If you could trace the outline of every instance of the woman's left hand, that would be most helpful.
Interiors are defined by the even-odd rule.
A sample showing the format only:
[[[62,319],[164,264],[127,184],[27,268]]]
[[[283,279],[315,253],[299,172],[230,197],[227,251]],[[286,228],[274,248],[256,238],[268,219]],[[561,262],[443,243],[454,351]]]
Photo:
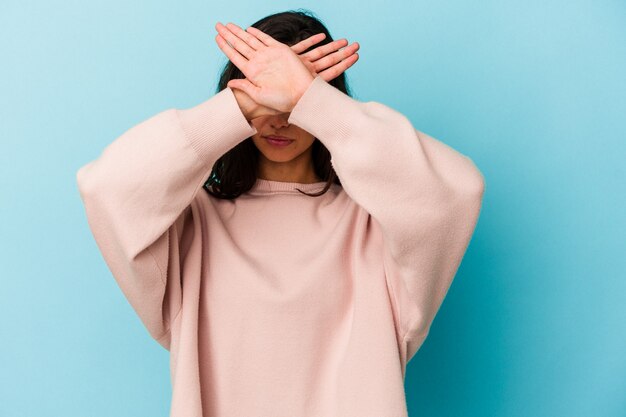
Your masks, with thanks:
[[[327,43],[304,53],[311,46],[321,41],[325,38],[325,34],[322,32],[309,37],[290,47],[309,69],[313,76],[319,76],[328,82],[341,74],[353,65],[358,60],[359,56],[357,52],[360,46],[356,41],[347,47],[347,39],[344,38]],[[259,30],[255,28],[249,28],[249,30]]]

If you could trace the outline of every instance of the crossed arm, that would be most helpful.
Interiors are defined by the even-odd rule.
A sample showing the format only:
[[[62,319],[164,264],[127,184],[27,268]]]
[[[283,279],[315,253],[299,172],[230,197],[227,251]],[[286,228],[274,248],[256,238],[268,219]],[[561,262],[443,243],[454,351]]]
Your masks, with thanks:
[[[303,52],[326,38],[324,33],[315,34],[292,46],[287,46],[254,27],[249,27],[245,31],[231,22],[225,26],[218,22],[216,26],[218,33],[215,38],[218,45],[234,65],[240,69],[247,78],[230,80],[227,86],[232,89],[244,115],[249,120],[259,116],[290,112],[316,75],[327,81],[332,80],[356,63],[359,57],[356,52],[360,47],[357,42],[347,46],[348,41],[344,38],[324,44],[307,52]]]

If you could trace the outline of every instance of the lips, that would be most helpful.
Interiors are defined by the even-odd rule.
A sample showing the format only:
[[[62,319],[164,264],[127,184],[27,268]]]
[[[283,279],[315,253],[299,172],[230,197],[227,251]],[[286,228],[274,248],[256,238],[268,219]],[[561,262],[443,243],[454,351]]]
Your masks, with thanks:
[[[274,147],[288,147],[292,142],[293,144],[294,140],[283,136],[279,136],[271,135],[270,136],[266,136],[264,137],[267,143]]]
[[[269,139],[278,140],[292,140],[294,139],[282,136],[273,135],[265,136],[265,138]]]

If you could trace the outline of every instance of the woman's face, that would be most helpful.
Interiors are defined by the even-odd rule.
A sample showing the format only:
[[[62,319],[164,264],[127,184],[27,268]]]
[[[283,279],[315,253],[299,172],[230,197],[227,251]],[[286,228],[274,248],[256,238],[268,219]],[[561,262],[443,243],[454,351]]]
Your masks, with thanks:
[[[252,125],[256,128],[257,133],[251,137],[255,145],[259,150],[261,154],[261,163],[267,163],[268,161],[280,163],[290,162],[293,168],[303,173],[311,168],[311,146],[316,138],[313,135],[295,125],[290,125],[287,121],[290,113],[283,113],[276,115],[258,117],[251,120]],[[270,143],[265,137],[273,135],[285,137],[290,139],[291,141],[284,145],[278,145]]]

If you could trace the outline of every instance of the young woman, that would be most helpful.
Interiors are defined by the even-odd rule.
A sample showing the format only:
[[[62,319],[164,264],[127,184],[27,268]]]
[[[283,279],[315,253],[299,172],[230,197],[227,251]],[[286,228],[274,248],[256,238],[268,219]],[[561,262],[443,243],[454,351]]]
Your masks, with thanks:
[[[100,156],[77,171],[77,182],[94,238],[120,287],[154,339],[170,352],[172,385],[171,417],[283,417],[407,417],[404,381],[406,365],[421,346],[462,259],[478,219],[485,181],[472,160],[414,127],[404,115],[378,102],[360,102],[348,96],[343,72],[357,60],[356,47],[335,42],[319,20],[301,11],[270,15],[245,30],[233,24],[217,24],[216,43],[229,59],[216,94],[193,108],[165,110],[136,125],[107,146]]]

